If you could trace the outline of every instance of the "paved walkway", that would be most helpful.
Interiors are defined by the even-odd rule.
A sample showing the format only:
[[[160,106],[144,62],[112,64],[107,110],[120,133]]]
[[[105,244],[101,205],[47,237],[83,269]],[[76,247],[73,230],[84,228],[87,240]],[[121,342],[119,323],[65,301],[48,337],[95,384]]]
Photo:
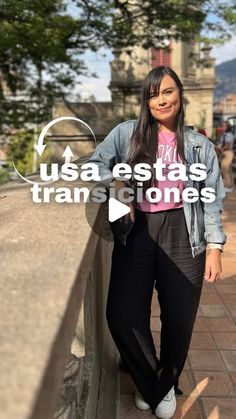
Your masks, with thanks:
[[[227,196],[225,200],[225,210],[223,218],[225,229],[228,239],[223,257],[223,270],[222,279],[214,285],[210,285],[205,280],[200,305],[189,352],[186,364],[180,378],[179,386],[185,394],[177,397],[177,409],[174,419],[236,419],[236,413],[236,192]],[[145,412],[140,411],[134,406],[133,395],[135,387],[130,376],[124,372],[120,372],[120,419],[152,419],[156,416],[151,415],[151,411]],[[157,349],[159,349],[160,321],[158,316],[159,310],[155,295],[154,296],[152,306],[152,317],[151,321],[153,334]]]

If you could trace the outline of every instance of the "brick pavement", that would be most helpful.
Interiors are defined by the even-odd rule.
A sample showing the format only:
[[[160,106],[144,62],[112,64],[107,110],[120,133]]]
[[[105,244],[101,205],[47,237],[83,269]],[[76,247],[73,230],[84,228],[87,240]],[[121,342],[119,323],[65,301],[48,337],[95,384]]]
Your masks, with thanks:
[[[184,391],[184,396],[177,396],[177,409],[174,419],[236,419],[236,413],[236,248],[236,192],[226,196],[223,218],[224,226],[228,239],[223,256],[223,271],[222,278],[215,284],[208,284],[205,280],[200,304],[190,348],[184,370],[181,375],[179,387]],[[156,416],[151,415],[151,411],[143,412],[137,409],[134,405],[133,397],[135,389],[134,383],[128,374],[120,372],[120,419],[152,419]],[[158,354],[160,329],[159,310],[155,293],[152,303],[152,310],[151,327]]]

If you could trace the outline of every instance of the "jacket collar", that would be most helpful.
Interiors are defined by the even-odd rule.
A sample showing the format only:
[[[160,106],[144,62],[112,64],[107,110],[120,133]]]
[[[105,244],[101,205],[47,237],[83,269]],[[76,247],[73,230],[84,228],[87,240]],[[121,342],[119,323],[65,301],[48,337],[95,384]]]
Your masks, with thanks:
[[[202,145],[202,138],[205,137],[201,134],[186,126],[184,128],[184,140],[186,140],[189,145],[195,147],[201,147]],[[137,126],[138,120],[134,120],[131,122],[133,122],[135,127]]]

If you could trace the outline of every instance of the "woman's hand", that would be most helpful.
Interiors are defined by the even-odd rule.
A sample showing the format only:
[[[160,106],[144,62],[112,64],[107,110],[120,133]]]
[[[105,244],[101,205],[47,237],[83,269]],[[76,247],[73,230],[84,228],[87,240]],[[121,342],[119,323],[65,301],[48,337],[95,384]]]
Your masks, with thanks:
[[[206,257],[205,270],[204,277],[207,282],[212,283],[217,281],[220,277],[222,271],[221,260],[221,251],[218,249],[209,249]]]
[[[129,206],[131,212],[123,216],[124,222],[127,223],[128,223],[129,219],[130,218],[133,223],[135,220],[135,213],[134,208],[131,202],[130,203],[126,203],[122,202],[123,203],[128,206]],[[119,200],[118,194],[120,189],[125,187],[127,186],[124,181],[115,180],[115,191],[116,199]],[[128,195],[127,196],[128,198]]]

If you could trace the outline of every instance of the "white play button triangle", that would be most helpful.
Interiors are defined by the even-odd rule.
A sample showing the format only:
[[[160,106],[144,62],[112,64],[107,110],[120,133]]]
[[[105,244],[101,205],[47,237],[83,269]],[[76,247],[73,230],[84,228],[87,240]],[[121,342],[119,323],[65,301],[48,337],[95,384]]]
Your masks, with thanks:
[[[109,215],[109,221],[112,222],[113,222],[127,214],[130,213],[130,207],[113,198],[110,198],[109,201],[108,205]]]

